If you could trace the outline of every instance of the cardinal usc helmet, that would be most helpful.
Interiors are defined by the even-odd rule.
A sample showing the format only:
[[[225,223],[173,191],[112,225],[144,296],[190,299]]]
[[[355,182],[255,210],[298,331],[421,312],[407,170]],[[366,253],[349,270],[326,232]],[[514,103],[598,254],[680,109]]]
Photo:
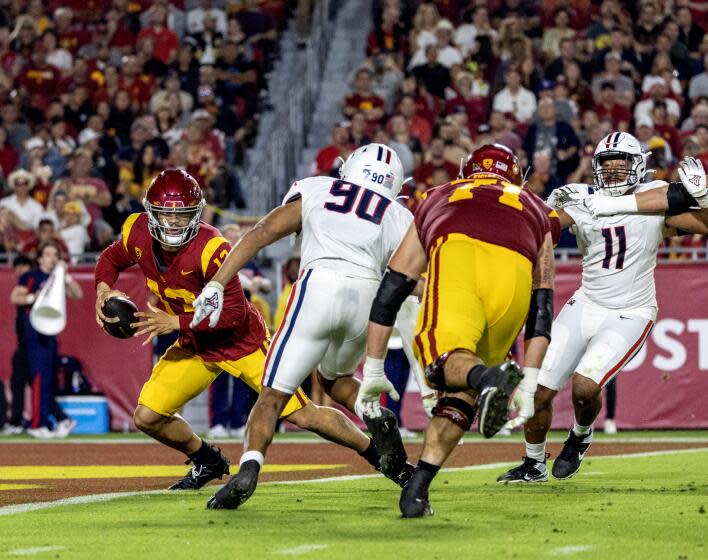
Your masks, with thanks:
[[[201,188],[195,179],[185,171],[178,169],[168,169],[160,173],[151,183],[143,201],[148,217],[148,226],[151,236],[166,246],[179,247],[187,243],[198,233],[200,218],[205,205],[205,199]]]
[[[462,166],[460,174],[462,178],[469,178],[472,174],[479,173],[492,173],[500,176],[511,183],[518,186],[522,185],[523,179],[523,175],[519,160],[513,152],[507,147],[501,144],[496,143],[484,145],[472,152]]]

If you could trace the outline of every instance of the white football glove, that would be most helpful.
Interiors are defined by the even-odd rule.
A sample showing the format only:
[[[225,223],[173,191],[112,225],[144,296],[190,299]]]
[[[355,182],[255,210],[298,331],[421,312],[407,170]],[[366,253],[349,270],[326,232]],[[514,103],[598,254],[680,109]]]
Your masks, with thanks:
[[[432,411],[437,404],[437,391],[432,391],[432,392],[421,394],[421,397],[424,410],[428,418],[432,418]]]
[[[700,208],[708,208],[708,191],[705,171],[702,162],[698,159],[694,157],[687,157],[679,163],[678,174],[683,185],[689,193],[696,201]]]
[[[534,413],[534,397],[537,386],[537,381],[539,372],[539,368],[523,367],[524,376],[517,389],[514,393],[510,404],[510,408],[517,411],[517,416],[506,423],[502,429],[507,429],[511,430],[525,423]]]
[[[577,188],[571,185],[567,185],[553,190],[549,196],[546,202],[547,205],[557,210],[569,206],[573,206],[582,204],[585,197]]]
[[[378,359],[367,357],[363,369],[363,377],[359,389],[355,405],[355,412],[361,419],[365,415],[372,418],[377,418],[381,416],[381,411],[379,399],[382,393],[387,393],[393,400],[397,401],[401,398],[390,381],[386,377],[384,369],[384,359]]]
[[[193,328],[206,318],[209,317],[209,327],[214,328],[218,322],[221,313],[223,308],[224,296],[224,287],[219,283],[215,281],[209,281],[206,285],[198,297],[192,304],[194,308],[194,315],[189,327]]]

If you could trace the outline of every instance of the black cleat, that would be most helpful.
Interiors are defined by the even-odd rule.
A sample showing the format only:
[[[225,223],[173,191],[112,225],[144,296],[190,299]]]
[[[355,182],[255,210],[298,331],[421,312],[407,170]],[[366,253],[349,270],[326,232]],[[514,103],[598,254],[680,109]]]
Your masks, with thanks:
[[[592,441],[593,430],[583,436],[577,436],[571,428],[567,439],[561,452],[553,464],[551,474],[558,479],[566,479],[571,477],[579,471],[582,461]]]
[[[402,488],[404,488],[412,476],[415,470],[415,466],[410,463],[406,461],[398,473],[391,476],[386,476],[395,483]],[[380,468],[376,470],[380,470]]]
[[[540,461],[527,457],[523,457],[524,462],[521,465],[514,468],[501,475],[497,478],[497,482],[506,484],[511,483],[521,483],[544,482],[548,481],[549,476],[546,461]]]
[[[425,478],[425,473],[417,469],[402,490],[399,502],[399,507],[403,518],[416,518],[434,515],[434,511],[428,499],[428,493],[429,483]]]
[[[218,448],[214,448],[214,452],[218,455],[218,460],[213,463],[198,463],[188,459],[187,463],[192,462],[193,464],[186,476],[169,487],[168,490],[196,490],[201,488],[213,479],[222,479],[223,475],[229,474],[230,461],[222,454]]]
[[[401,438],[396,418],[392,411],[381,407],[381,417],[373,418],[364,415],[363,419],[367,426],[379,454],[379,471],[387,477],[402,486],[399,479],[405,476],[407,461],[407,453]]]
[[[508,361],[489,369],[487,374],[495,374],[489,376],[492,378],[480,392],[478,403],[479,408],[478,431],[486,438],[490,438],[497,434],[508,420],[508,406],[511,396],[523,377],[522,371],[514,361]]]
[[[239,472],[230,479],[228,483],[224,486],[211,497],[207,503],[207,509],[235,509],[249,499],[256,489],[260,467],[259,463],[254,460],[250,460],[243,463],[240,467]]]

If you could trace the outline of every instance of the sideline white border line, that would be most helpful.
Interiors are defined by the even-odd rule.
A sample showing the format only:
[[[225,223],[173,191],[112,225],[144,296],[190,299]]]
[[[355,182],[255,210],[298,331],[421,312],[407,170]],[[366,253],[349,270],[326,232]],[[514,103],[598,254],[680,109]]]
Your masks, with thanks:
[[[0,445],[8,444],[17,445],[47,445],[58,444],[62,445],[93,444],[120,444],[163,445],[156,441],[146,438],[135,439],[129,438],[93,438],[50,440],[23,439],[19,440],[11,437],[4,438],[0,436]],[[676,437],[621,437],[611,436],[603,437],[601,433],[594,436],[594,443],[611,444],[640,443],[693,443],[708,444],[708,437],[704,436],[688,437],[684,436]],[[519,437],[484,439],[463,439],[463,444],[512,444],[517,445],[524,441],[518,433]],[[315,444],[338,445],[320,438],[303,438],[274,439],[273,444],[303,444],[310,443]],[[240,438],[219,438],[208,440],[212,443],[225,444],[242,444],[244,440]],[[563,443],[568,435],[558,435],[548,439],[548,443]],[[414,438],[403,438],[403,443],[422,443],[423,439],[422,435]]]
[[[184,494],[179,491],[165,490],[122,492],[98,494],[72,497],[49,502],[40,502],[20,504],[0,507],[0,517],[68,505],[80,505],[99,502],[105,502],[121,498],[145,495],[166,494]],[[380,477],[380,474],[366,474],[364,475],[348,475],[316,479],[285,481],[274,481],[261,483],[261,485],[297,485],[349,481]],[[708,448],[691,448],[693,449],[666,450],[591,457],[594,460],[635,458],[659,456],[673,454],[708,452]],[[489,470],[503,468],[516,463],[514,462],[497,462],[492,463],[462,467],[443,468],[442,471],[452,472]]]

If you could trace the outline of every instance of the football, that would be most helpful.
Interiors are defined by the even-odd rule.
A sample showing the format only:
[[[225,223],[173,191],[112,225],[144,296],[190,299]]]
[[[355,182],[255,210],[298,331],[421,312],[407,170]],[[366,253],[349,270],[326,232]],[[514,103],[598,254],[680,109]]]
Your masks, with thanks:
[[[130,325],[138,320],[133,316],[138,310],[137,306],[129,299],[125,297],[115,296],[106,300],[103,305],[103,312],[106,317],[111,318],[118,317],[120,321],[114,322],[103,322],[103,329],[111,335],[117,338],[126,339],[132,337],[138,329],[130,326]]]

